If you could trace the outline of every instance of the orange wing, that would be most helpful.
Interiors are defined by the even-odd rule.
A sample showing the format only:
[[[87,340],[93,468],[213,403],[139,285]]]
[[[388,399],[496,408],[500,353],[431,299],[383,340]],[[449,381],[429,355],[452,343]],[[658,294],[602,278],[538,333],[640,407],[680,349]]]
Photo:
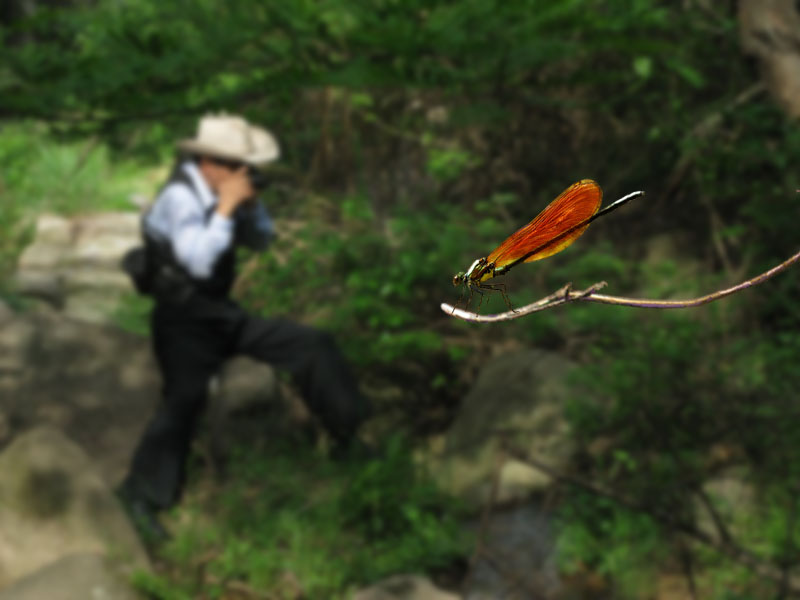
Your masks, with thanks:
[[[493,263],[498,268],[510,265],[517,262],[530,262],[552,256],[570,245],[588,228],[589,224],[581,225],[584,221],[588,221],[598,210],[602,201],[602,191],[598,184],[592,180],[585,179],[573,184],[563,192],[529,223],[514,233],[489,254],[486,262]]]

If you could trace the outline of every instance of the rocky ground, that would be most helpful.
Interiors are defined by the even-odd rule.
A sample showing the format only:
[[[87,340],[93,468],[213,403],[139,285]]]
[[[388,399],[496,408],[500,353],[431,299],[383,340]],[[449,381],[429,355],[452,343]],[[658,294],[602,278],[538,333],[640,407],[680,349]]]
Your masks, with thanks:
[[[122,253],[138,241],[138,218],[130,213],[68,219],[46,215],[38,221],[34,242],[21,257],[17,279],[20,290],[33,304],[21,313],[0,303],[0,600],[41,599],[125,599],[138,597],[127,581],[131,571],[150,568],[150,560],[112,492],[125,473],[133,448],[158,398],[159,380],[146,337],[129,333],[114,324],[114,309],[131,288],[118,266]],[[422,456],[443,486],[474,509],[479,536],[469,575],[458,594],[441,590],[421,575],[399,575],[356,594],[358,600],[426,599],[559,598],[582,597],[560,579],[555,566],[546,501],[553,483],[545,473],[510,455],[509,447],[557,468],[566,464],[571,450],[561,409],[569,393],[563,382],[572,365],[560,356],[532,349],[520,349],[487,361],[451,428]],[[285,393],[269,367],[237,358],[218,376],[209,411],[209,456],[223,456],[233,421],[256,406],[271,413],[268,423],[279,429],[308,427],[308,416],[291,392]]]

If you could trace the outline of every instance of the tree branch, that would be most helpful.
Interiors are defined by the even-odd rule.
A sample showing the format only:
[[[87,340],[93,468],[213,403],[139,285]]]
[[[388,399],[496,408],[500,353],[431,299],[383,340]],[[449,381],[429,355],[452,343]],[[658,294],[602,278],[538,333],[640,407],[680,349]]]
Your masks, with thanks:
[[[793,595],[800,595],[800,577],[790,574],[786,567],[781,568],[759,557],[730,541],[714,538],[698,528],[695,524],[678,519],[672,514],[630,498],[578,476],[562,472],[530,456],[523,450],[504,439],[502,449],[511,456],[545,473],[557,481],[576,486],[592,494],[610,499],[624,508],[649,515],[658,522],[674,531],[684,535],[690,539],[716,551],[741,565],[762,578],[782,585],[787,592]]]
[[[584,290],[574,291],[570,282],[554,293],[533,303],[512,311],[491,315],[482,315],[455,307],[446,303],[441,303],[441,309],[451,316],[468,321],[484,323],[512,320],[536,312],[571,302],[583,301],[641,308],[668,309],[695,307],[715,301],[766,281],[800,260],[800,251],[792,257],[763,273],[729,288],[719,290],[701,297],[683,300],[671,300],[639,299],[604,295],[595,293],[606,286],[606,282],[599,282]]]

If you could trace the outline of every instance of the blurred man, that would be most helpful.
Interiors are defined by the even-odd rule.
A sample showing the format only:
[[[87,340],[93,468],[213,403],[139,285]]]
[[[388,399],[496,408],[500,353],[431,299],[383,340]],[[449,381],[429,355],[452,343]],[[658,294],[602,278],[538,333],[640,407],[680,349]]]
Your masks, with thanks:
[[[291,372],[307,403],[340,448],[345,450],[354,439],[355,432],[368,409],[342,356],[329,334],[280,318],[259,318],[248,314],[228,296],[235,278],[235,248],[240,245],[263,251],[274,235],[273,223],[262,203],[255,200],[257,171],[279,158],[279,147],[271,134],[239,117],[220,115],[201,118],[196,137],[177,144],[183,155],[144,220],[146,282],[142,287],[156,299],[151,321],[154,350],[163,379],[163,400],[138,444],[129,473],[118,493],[141,531],[153,541],[161,541],[168,536],[157,518],[157,512],[174,504],[180,495],[188,453],[198,417],[205,406],[209,381],[228,358],[241,353]]]

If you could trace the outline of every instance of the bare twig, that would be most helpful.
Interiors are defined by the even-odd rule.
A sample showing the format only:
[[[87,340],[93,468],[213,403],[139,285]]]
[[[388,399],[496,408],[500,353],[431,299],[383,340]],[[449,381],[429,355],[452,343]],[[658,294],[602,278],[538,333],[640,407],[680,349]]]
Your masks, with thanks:
[[[510,455],[549,475],[555,480],[577,486],[590,493],[607,498],[628,509],[647,514],[663,525],[686,536],[693,541],[710,548],[736,562],[762,578],[782,585],[789,594],[800,595],[800,577],[790,574],[787,569],[779,567],[760,558],[737,545],[729,541],[714,538],[698,528],[695,524],[677,518],[674,514],[627,497],[615,491],[575,475],[564,473],[532,457],[506,440],[503,444],[503,449]]]
[[[446,303],[441,304],[442,310],[451,315],[461,319],[478,322],[490,322],[514,319],[528,314],[580,299],[584,299],[605,286],[606,282],[599,282],[582,291],[574,291],[570,282],[552,294],[522,308],[494,315],[487,315],[483,316],[476,313],[456,308]]]
[[[491,315],[480,315],[476,313],[456,308],[446,303],[441,304],[442,310],[447,314],[468,321],[486,323],[511,320],[536,312],[571,302],[583,301],[641,308],[668,309],[697,307],[715,301],[766,281],[800,260],[800,251],[795,255],[764,273],[729,288],[719,290],[701,297],[683,300],[669,300],[641,299],[603,295],[595,293],[607,284],[599,282],[582,291],[574,291],[569,283],[554,293],[533,303],[512,311]]]
[[[708,512],[711,517],[720,540],[725,543],[735,543],[732,536],[725,523],[708,494],[704,491],[702,487],[698,486],[694,491],[695,494],[699,499],[704,507]]]
[[[697,587],[694,572],[693,556],[689,545],[684,543],[680,543],[679,551],[682,567],[688,586],[691,600],[698,600]]]
[[[700,202],[704,204],[709,215],[710,235],[711,241],[715,251],[726,272],[731,276],[734,272],[733,262],[731,259],[722,232],[725,228],[723,221],[712,200],[709,195],[700,194]]]

